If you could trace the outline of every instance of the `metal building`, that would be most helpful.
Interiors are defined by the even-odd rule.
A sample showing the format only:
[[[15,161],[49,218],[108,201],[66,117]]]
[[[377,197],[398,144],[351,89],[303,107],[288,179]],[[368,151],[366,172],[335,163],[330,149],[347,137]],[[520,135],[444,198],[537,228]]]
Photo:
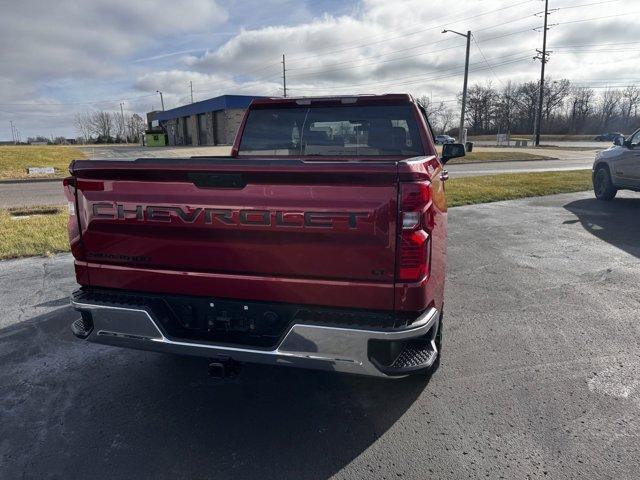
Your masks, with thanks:
[[[245,111],[253,99],[260,97],[239,95],[225,95],[181,106],[170,110],[149,112],[147,118],[149,132],[167,134],[167,145],[227,145],[232,144]]]

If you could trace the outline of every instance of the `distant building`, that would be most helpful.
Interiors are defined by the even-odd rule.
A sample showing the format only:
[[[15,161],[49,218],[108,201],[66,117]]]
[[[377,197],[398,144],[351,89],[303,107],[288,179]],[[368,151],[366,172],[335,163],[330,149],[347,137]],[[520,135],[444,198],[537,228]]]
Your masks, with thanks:
[[[148,112],[147,117],[148,129],[146,134],[155,134],[162,133],[166,134],[166,141],[169,146],[178,145],[229,145],[233,143],[237,131],[240,125],[244,112],[254,98],[260,98],[255,96],[233,95],[225,95],[181,106],[170,110]]]

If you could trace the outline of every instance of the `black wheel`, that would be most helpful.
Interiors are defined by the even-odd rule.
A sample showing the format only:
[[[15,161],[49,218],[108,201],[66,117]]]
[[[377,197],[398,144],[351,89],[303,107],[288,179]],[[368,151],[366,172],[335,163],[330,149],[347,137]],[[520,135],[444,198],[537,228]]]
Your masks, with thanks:
[[[595,196],[598,200],[609,201],[613,199],[617,194],[617,190],[614,185],[613,185],[608,167],[604,166],[598,166],[593,176],[593,183]]]

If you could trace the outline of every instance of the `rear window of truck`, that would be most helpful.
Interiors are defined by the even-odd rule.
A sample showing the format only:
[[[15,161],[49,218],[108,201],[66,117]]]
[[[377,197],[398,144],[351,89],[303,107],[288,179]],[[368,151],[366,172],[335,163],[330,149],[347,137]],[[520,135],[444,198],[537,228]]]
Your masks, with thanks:
[[[413,109],[410,105],[388,106],[372,105],[370,106],[358,106],[263,108],[254,109],[249,112],[239,147],[239,155],[292,156],[414,156],[425,155]]]

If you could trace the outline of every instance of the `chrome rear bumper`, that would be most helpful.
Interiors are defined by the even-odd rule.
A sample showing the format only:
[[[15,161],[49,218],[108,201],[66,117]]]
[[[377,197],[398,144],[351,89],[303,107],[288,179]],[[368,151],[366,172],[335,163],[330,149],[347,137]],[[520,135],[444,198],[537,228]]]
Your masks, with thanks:
[[[334,327],[304,324],[293,324],[276,348],[272,350],[180,340],[168,337],[161,331],[152,313],[146,309],[131,308],[79,302],[72,298],[71,303],[76,310],[91,313],[92,327],[84,336],[79,334],[74,323],[74,333],[92,342],[123,347],[212,358],[225,356],[240,362],[246,362],[299,367],[381,377],[400,377],[409,373],[379,366],[370,356],[370,340],[376,340],[393,342],[420,339],[426,340],[432,353],[418,368],[429,368],[437,358],[435,338],[439,325],[439,311],[434,308],[427,310],[410,326],[399,329],[374,330]]]

